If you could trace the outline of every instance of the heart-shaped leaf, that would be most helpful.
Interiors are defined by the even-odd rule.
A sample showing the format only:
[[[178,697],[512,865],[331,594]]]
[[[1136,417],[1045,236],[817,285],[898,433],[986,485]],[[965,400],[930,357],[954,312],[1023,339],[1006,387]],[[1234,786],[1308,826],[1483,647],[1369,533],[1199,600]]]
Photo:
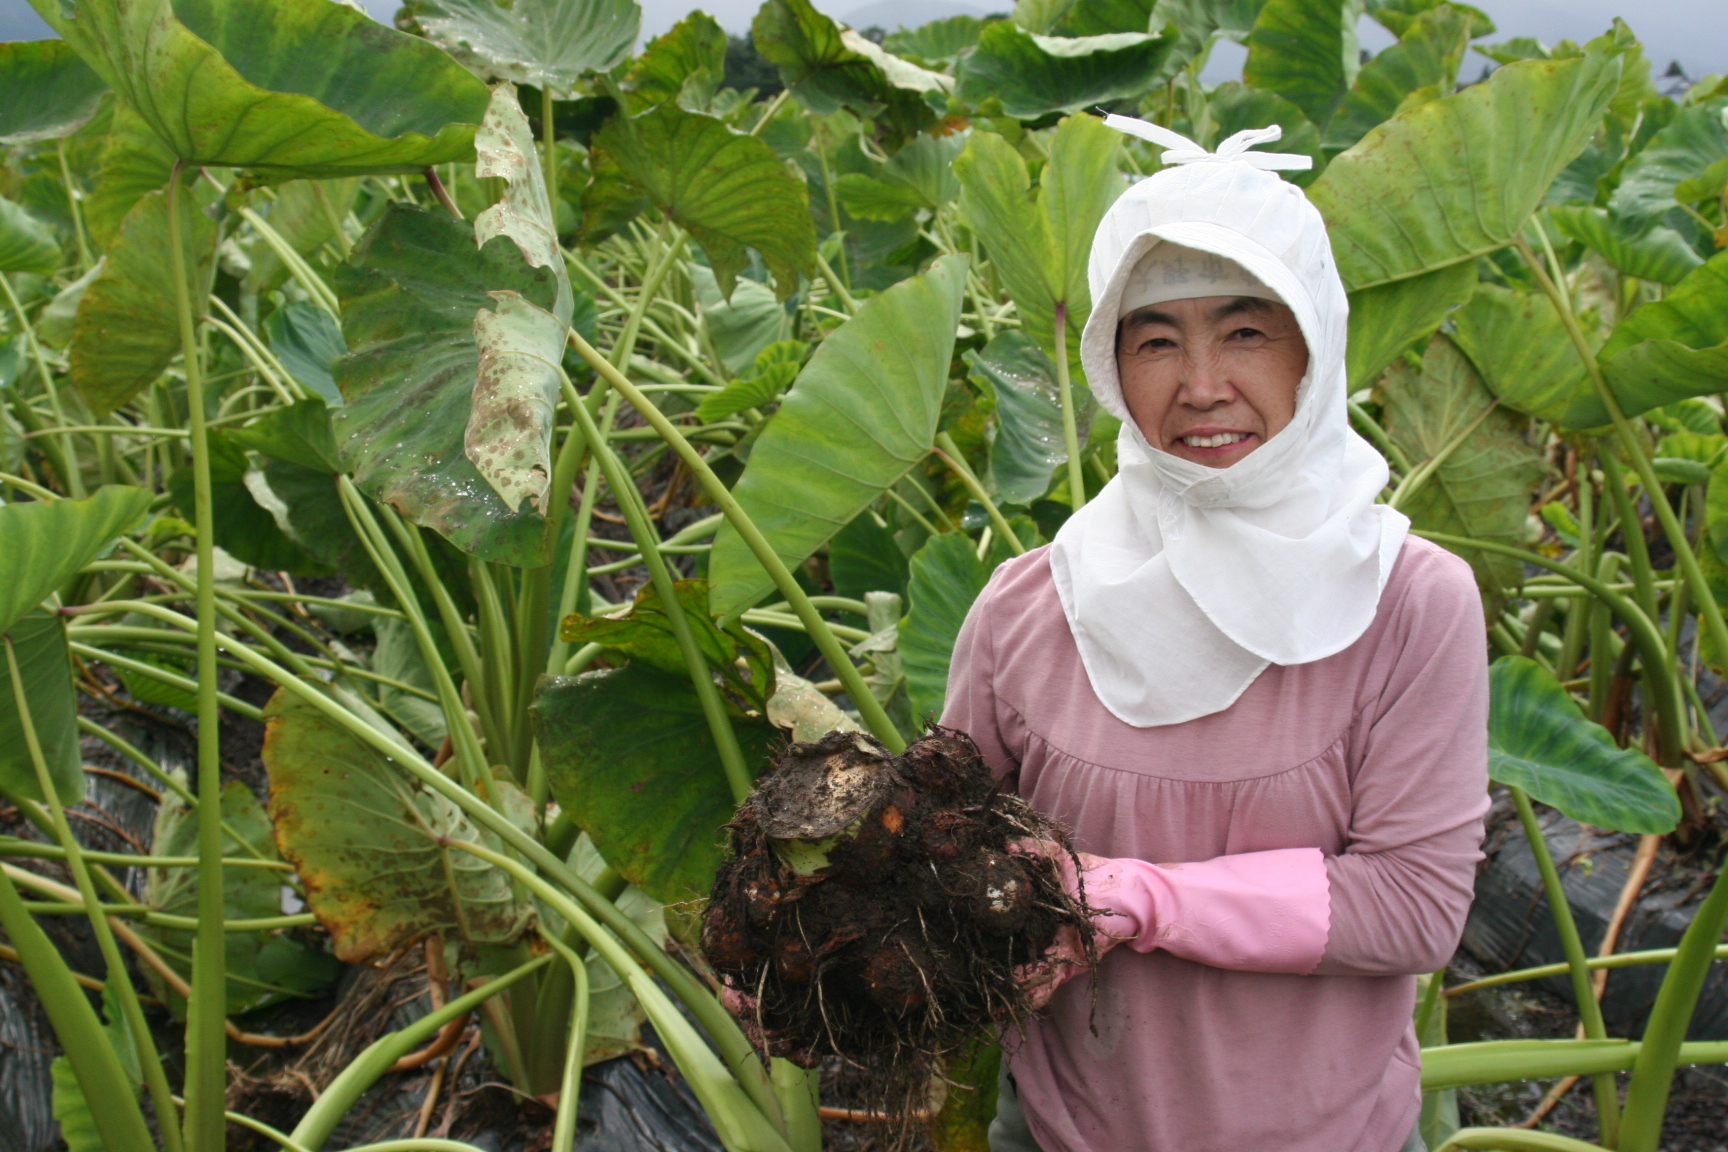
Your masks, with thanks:
[[[973,105],[995,97],[1008,115],[1032,121],[1054,111],[1073,111],[1143,93],[1151,86],[1178,43],[1175,33],[1155,35],[1138,32],[1071,38],[1034,35],[1005,20],[985,24],[975,51],[961,59],[958,94]]]
[[[1472,299],[1454,314],[1453,340],[1471,360],[1486,385],[1504,404],[1560,425],[1574,401],[1592,393],[1584,365],[1551,301],[1543,294],[1521,292],[1490,283],[1480,283]]]
[[[354,964],[434,932],[475,944],[504,944],[517,940],[532,924],[532,910],[517,901],[508,874],[471,856],[444,848],[444,839],[468,840],[500,851],[497,835],[474,826],[455,804],[419,784],[317,708],[285,689],[279,689],[265,708],[266,736],[262,755],[270,776],[270,814],[281,851],[305,883],[308,905],[331,935],[337,958]],[[532,808],[525,796],[505,781],[491,780],[486,785],[504,791],[506,813],[520,823],[532,821]]]
[[[778,67],[784,83],[805,107],[823,116],[845,107],[861,118],[877,120],[884,126],[890,147],[896,146],[935,121],[935,112],[921,94],[926,89],[918,85],[902,86],[884,71],[874,53],[858,50],[871,43],[841,27],[806,0],[767,0],[752,23],[753,41],[759,53]]]
[[[0,146],[29,143],[67,136],[81,128],[94,114],[107,85],[62,39],[0,43]]]
[[[119,408],[155,380],[182,349],[174,283],[167,191],[153,191],[143,196],[127,214],[99,275],[89,284],[78,309],[70,348],[71,378],[88,405],[99,413]],[[216,227],[189,188],[179,196],[180,229],[191,304],[195,319],[206,313],[215,267]]]
[[[624,180],[685,230],[702,246],[723,294],[730,296],[737,274],[750,263],[746,248],[756,249],[770,269],[782,300],[797,290],[800,275],[813,271],[816,239],[805,188],[761,138],[739,133],[717,118],[666,103],[639,117],[613,115],[593,138],[595,155],[615,167]],[[585,193],[584,213],[590,204]]]
[[[1433,337],[1418,369],[1401,360],[1388,369],[1380,388],[1388,433],[1415,465],[1451,449],[1426,484],[1401,506],[1418,528],[1508,544],[1522,542],[1529,503],[1529,486],[1547,471],[1542,454],[1524,439],[1521,419],[1503,409],[1487,411],[1496,399],[1477,376],[1467,359],[1446,336]],[[1465,550],[1482,584],[1493,592],[1522,582],[1520,566],[1516,559]]]
[[[37,11],[179,158],[192,165],[249,167],[281,178],[412,171],[467,157],[488,96],[483,85],[434,44],[376,23],[360,9],[321,0],[80,0],[75,6],[54,0],[30,0]]]
[[[1357,145],[1335,158],[1307,193],[1326,219],[1339,269],[1347,289],[1356,290],[1409,277],[1486,254],[1511,243],[1537,206],[1558,172],[1577,156],[1595,128],[1618,82],[1619,62],[1611,57],[1589,55],[1570,59],[1529,61],[1503,66],[1486,82],[1402,112],[1368,132]]]
[[[1648,223],[1638,227],[1613,216],[1609,210],[1579,205],[1568,205],[1549,208],[1549,215],[1562,232],[1596,251],[1614,267],[1627,275],[1671,285],[1676,284],[1703,261],[1681,235],[1670,228]]]
[[[554,798],[590,836],[605,859],[631,882],[661,902],[674,903],[707,895],[723,853],[724,829],[736,809],[709,725],[686,675],[661,670],[638,658],[624,668],[543,679],[533,709],[543,759]],[[766,765],[771,745],[784,737],[765,720],[734,718],[732,723],[748,768],[754,773]]]
[[[1067,460],[1058,387],[1052,362],[1023,331],[1007,331],[998,335],[980,352],[970,358],[973,372],[987,380],[996,398],[996,434],[990,448],[990,478],[1004,502],[1026,506],[1046,492],[1057,469]],[[1078,433],[1084,443],[1085,428]]]
[[[713,18],[698,10],[691,13],[667,32],[652,40],[633,64],[621,88],[627,93],[629,110],[633,113],[673,100],[692,110],[705,109],[715,90],[724,78],[728,36]]]
[[[560,100],[573,98],[575,81],[586,71],[609,71],[626,58],[640,31],[641,11],[635,0],[518,0],[504,5],[492,0],[409,0],[406,6],[428,38],[450,50],[454,56],[480,75],[551,89]]]
[[[349,354],[333,363],[333,374],[347,402],[331,418],[342,459],[362,491],[437,531],[469,554],[525,567],[548,563],[544,518],[530,506],[511,512],[463,451],[480,356],[474,337],[474,317],[495,304],[491,291],[513,291],[540,308],[552,308],[559,289],[552,271],[526,266],[516,246],[499,237],[477,249],[472,226],[440,210],[433,213],[394,201],[356,246],[350,262],[334,274]]]
[[[69,806],[83,800],[86,784],[77,726],[77,704],[63,619],[43,609],[33,607],[3,628],[13,645],[33,729],[60,802]],[[45,802],[24,734],[23,726],[4,651],[0,649],[0,793]],[[0,540],[5,540],[5,526],[0,524]]]
[[[1680,399],[1722,391],[1728,376],[1728,252],[1724,251],[1690,273],[1661,300],[1643,305],[1618,324],[1598,355],[1607,381],[1628,415],[1635,415]],[[1576,401],[1566,417],[1569,427],[1596,427],[1609,423],[1608,413],[1593,392]]]
[[[788,567],[794,569],[929,453],[937,430],[965,280],[966,258],[950,255],[935,262],[928,273],[904,281],[865,301],[856,315],[821,343],[752,450],[749,461],[734,489],[736,498]],[[774,586],[739,535],[727,524],[718,534],[710,556],[711,606],[716,615],[729,616],[754,603]]]
[[[1607,729],[1589,720],[1552,674],[1532,659],[1505,655],[1490,667],[1489,769],[1492,780],[1522,788],[1531,796],[1573,819],[1606,830],[1652,834],[1671,832],[1682,815],[1678,797],[1657,766],[1637,749],[1618,747]]]
[[[103,487],[88,499],[6,503],[0,506],[0,631],[4,631],[71,578],[79,569],[101,555],[119,536],[138,525],[150,503],[152,494],[145,489],[115,485]]]

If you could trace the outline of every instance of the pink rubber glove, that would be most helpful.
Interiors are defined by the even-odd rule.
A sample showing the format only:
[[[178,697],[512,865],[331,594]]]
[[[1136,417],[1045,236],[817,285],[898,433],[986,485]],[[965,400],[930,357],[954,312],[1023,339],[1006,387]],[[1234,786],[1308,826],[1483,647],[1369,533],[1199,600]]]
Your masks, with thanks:
[[[1228,855],[1207,861],[1157,865],[1131,858],[1113,859],[1079,853],[1086,902],[1101,913],[1094,918],[1098,956],[1121,943],[1143,954],[1160,948],[1182,958],[1216,967],[1242,971],[1307,974],[1323,957],[1329,930],[1329,887],[1323,853],[1310,847]],[[1024,979],[1040,1007],[1061,984],[1087,970],[1083,950],[1073,929],[1065,929],[1040,962],[1026,969]],[[1073,863],[1066,853],[1045,850],[1048,846],[1030,843],[1023,848],[1058,858],[1069,892],[1076,892]]]

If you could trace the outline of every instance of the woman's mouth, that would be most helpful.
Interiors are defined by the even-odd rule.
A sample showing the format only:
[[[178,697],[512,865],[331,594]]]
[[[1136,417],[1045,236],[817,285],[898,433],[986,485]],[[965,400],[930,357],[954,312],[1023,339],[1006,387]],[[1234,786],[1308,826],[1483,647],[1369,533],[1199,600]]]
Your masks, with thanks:
[[[1249,433],[1241,432],[1220,432],[1208,434],[1191,434],[1179,438],[1181,443],[1190,448],[1207,449],[1230,446],[1248,438]]]

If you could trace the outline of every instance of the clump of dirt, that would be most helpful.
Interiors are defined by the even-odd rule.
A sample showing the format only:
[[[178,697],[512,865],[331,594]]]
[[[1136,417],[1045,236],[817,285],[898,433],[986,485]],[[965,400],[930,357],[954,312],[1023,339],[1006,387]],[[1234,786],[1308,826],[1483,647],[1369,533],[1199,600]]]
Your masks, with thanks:
[[[819,742],[791,744],[730,824],[731,855],[720,868],[703,923],[702,950],[732,995],[728,998],[763,1052],[811,1068],[829,1056],[872,1071],[878,1107],[907,1131],[928,1102],[932,1082],[951,1055],[994,1027],[1009,1036],[1034,1010],[1016,970],[1038,961],[1063,927],[1075,929],[1088,960],[1094,960],[1088,907],[1065,891],[1056,859],[1013,848],[1017,841],[1033,840],[1073,857],[1065,831],[998,786],[968,736],[935,726],[899,757],[860,733],[831,733]]]

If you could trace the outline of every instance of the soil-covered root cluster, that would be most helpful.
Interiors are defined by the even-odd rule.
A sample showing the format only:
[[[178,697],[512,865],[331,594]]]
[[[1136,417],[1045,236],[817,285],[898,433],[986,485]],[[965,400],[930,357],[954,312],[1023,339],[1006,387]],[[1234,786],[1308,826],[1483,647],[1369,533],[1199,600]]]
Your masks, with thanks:
[[[1013,1033],[1034,1011],[1017,971],[1038,961],[1065,925],[1090,949],[1092,934],[1084,901],[1065,892],[1057,862],[1045,852],[1072,853],[1065,831],[995,783],[972,741],[963,733],[934,727],[898,757],[862,733],[831,733],[818,742],[790,744],[730,825],[731,854],[719,871],[703,924],[702,951],[732,994],[729,998],[764,1051],[810,1068],[829,1055],[873,1071],[881,1109],[906,1124],[926,1105],[931,1085],[948,1058],[989,1029]],[[1015,850],[1021,840],[1042,842],[1043,853]]]

